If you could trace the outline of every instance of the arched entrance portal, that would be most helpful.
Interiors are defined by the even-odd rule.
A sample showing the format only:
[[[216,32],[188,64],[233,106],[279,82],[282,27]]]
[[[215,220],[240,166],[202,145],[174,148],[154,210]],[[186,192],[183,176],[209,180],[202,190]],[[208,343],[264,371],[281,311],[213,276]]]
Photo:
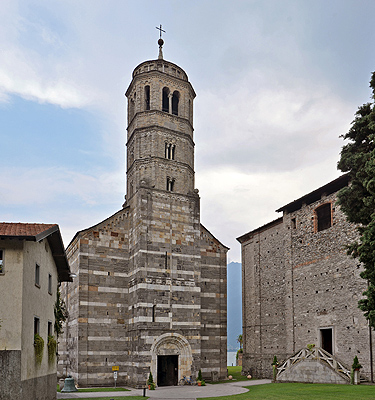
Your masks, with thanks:
[[[191,376],[192,357],[192,353],[190,345],[186,338],[179,334],[175,333],[167,333],[158,337],[154,342],[151,348],[152,359],[151,362],[151,371],[156,380],[157,386],[168,386],[177,385],[179,380],[184,376]]]

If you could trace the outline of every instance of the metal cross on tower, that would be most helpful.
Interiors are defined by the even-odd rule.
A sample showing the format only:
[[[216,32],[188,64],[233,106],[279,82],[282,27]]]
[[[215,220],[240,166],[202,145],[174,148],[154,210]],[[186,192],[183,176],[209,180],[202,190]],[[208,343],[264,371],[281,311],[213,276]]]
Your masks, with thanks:
[[[162,38],[162,32],[166,33],[166,31],[162,29],[162,25],[160,23],[160,27],[156,27],[156,30],[157,28],[160,32],[160,38]]]

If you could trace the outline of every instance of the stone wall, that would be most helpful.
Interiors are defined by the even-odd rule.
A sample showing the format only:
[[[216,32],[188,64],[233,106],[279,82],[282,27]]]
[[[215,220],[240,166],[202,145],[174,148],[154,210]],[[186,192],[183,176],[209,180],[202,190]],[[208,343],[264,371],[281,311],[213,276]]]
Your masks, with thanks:
[[[54,373],[37,377],[31,379],[21,380],[21,351],[15,350],[0,350],[0,400],[20,399],[25,400],[56,400],[56,384],[57,380],[56,373]]]
[[[78,275],[73,284],[65,285],[65,297],[71,312],[61,350],[60,370],[71,372],[78,384],[88,386],[100,385],[109,386],[113,384],[111,366],[119,365],[118,384],[143,386],[151,370],[157,383],[163,379],[158,373],[158,361],[165,363],[168,370],[177,360],[178,380],[185,375],[196,376],[200,368],[207,377],[226,376],[226,254],[228,249],[200,224],[200,201],[194,178],[193,105],[195,93],[184,71],[176,65],[163,60],[154,60],[140,64],[134,71],[132,81],[126,93],[128,99],[127,190],[125,208],[96,226],[78,233],[67,249],[72,271]],[[179,92],[178,113],[162,110],[163,88],[168,88],[170,93]],[[174,145],[174,157],[164,151],[169,144]],[[146,86],[150,91],[150,104],[146,100]],[[166,185],[173,180],[173,187]]]
[[[21,379],[21,350],[0,350],[0,400],[15,399],[21,399],[22,390]]]
[[[313,343],[322,347],[323,332],[332,332],[332,353],[341,361],[349,366],[356,354],[364,368],[363,372],[368,376],[370,371],[369,358],[370,353],[368,324],[358,306],[358,301],[367,284],[360,276],[362,268],[357,261],[346,255],[346,245],[357,238],[356,227],[348,222],[336,202],[336,192],[329,195],[322,193],[319,199],[303,204],[292,211],[285,210],[282,218],[249,233],[240,238],[242,242],[244,355],[243,368],[257,377],[272,377],[271,363],[274,355],[280,360],[287,358],[308,344]],[[318,232],[316,208],[323,204],[330,204],[332,210],[331,227]]]
[[[281,374],[277,381],[282,382],[291,382],[314,383],[349,384],[348,380],[341,376],[327,365],[323,364],[318,360],[310,359],[306,359],[302,361],[297,363],[287,370]]]

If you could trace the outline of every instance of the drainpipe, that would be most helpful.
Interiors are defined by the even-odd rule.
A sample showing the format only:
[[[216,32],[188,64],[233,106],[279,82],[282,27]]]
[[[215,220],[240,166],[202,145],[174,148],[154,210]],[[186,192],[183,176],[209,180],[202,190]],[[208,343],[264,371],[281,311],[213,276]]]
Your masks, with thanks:
[[[373,376],[373,358],[372,341],[372,333],[371,326],[369,323],[369,341],[370,359],[370,375],[371,383],[375,382],[374,381]]]

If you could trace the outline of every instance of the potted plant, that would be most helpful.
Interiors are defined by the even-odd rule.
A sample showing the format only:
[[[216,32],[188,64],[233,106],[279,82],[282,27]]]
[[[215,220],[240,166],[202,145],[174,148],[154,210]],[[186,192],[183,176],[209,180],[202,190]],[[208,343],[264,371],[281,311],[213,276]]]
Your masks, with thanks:
[[[198,374],[197,378],[197,382],[198,386],[202,386],[203,377],[202,376],[201,370],[200,368]]]
[[[155,390],[155,382],[154,384],[152,373],[150,372],[147,382],[148,388],[150,390]]]
[[[351,384],[355,384],[356,385],[360,383],[360,379],[359,374],[360,368],[362,368],[362,365],[359,363],[358,358],[356,355],[353,360],[353,362],[351,370]]]

